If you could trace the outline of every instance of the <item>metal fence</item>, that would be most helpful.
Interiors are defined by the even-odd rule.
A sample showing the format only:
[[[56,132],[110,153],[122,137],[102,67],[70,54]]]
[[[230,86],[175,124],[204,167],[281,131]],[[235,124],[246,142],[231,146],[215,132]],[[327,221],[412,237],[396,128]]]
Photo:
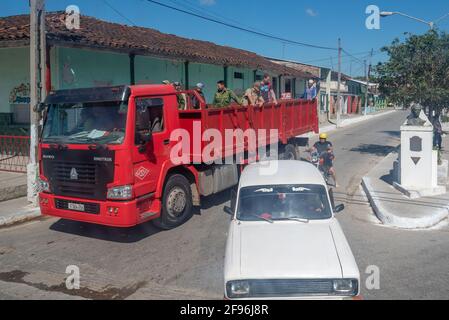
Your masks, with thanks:
[[[27,165],[29,160],[30,144],[30,137],[26,136],[8,136],[0,135],[0,171],[16,172],[25,173],[27,170]]]

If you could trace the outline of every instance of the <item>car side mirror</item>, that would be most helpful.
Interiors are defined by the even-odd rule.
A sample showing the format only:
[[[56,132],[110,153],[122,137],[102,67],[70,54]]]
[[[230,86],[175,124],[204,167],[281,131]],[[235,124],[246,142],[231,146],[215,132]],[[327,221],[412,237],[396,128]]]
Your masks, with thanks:
[[[334,212],[337,213],[341,212],[345,209],[345,205],[343,204],[339,204],[341,205],[337,205],[334,209]]]
[[[224,212],[231,216],[233,216],[234,213],[233,212],[232,208],[228,206],[225,206],[224,208]]]

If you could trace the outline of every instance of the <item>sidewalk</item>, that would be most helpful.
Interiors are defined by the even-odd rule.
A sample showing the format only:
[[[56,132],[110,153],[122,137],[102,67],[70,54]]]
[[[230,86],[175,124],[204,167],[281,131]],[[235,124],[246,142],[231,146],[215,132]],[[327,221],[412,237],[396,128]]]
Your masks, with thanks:
[[[430,197],[423,197],[416,199],[410,199],[393,187],[393,164],[398,156],[397,152],[392,152],[386,157],[362,179],[362,185],[365,192],[377,217],[381,220],[383,224],[395,227],[407,229],[417,229],[428,228],[436,225],[449,217],[449,193],[438,196]]]
[[[18,198],[23,197],[27,195],[27,179],[26,174],[22,173],[16,173],[6,172],[0,171],[0,180],[2,183],[0,187],[0,202]]]
[[[21,222],[24,222],[40,216],[40,209],[29,204],[26,197],[16,199],[2,202],[0,205],[0,228]]]
[[[333,124],[328,122],[320,125],[320,133],[326,133],[332,131],[337,130],[340,128],[348,127],[348,126],[373,119],[378,117],[387,115],[397,111],[390,108],[388,109],[365,115],[342,115],[340,126],[341,127],[337,128],[336,124],[334,119],[332,119]],[[315,133],[309,133],[302,136],[303,137],[312,137],[316,135]]]

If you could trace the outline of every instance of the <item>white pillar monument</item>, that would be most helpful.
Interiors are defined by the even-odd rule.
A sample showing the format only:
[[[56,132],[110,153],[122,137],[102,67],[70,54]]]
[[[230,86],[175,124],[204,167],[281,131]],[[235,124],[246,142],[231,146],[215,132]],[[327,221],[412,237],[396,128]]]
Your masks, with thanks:
[[[419,109],[412,109],[412,113],[407,120],[401,127],[401,145],[399,161],[399,173],[397,176],[399,181],[395,182],[394,186],[410,198],[417,198],[425,196],[433,196],[446,193],[446,187],[442,185],[438,185],[438,151],[433,149],[433,126],[423,111]]]

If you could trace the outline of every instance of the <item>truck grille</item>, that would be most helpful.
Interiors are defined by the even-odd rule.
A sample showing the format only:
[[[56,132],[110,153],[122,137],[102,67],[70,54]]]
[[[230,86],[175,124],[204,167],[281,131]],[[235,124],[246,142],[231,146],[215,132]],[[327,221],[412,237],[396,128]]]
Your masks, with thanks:
[[[54,180],[58,185],[59,191],[61,195],[66,195],[87,198],[94,198],[95,194],[95,187],[97,182],[96,171],[96,165],[91,163],[67,163],[57,162],[54,167]],[[77,174],[77,179],[71,179],[71,173],[74,168]]]
[[[114,166],[115,152],[109,149],[85,150],[57,149],[42,149],[43,174],[48,178],[50,184],[51,192],[58,196],[97,200],[101,201],[106,200],[107,192],[107,185],[113,181],[114,177]],[[108,161],[101,161],[95,159],[111,159]]]
[[[55,199],[55,205],[57,209],[67,210],[71,210],[68,208],[68,204],[71,203],[81,204],[84,205],[84,211],[82,212],[93,214],[99,214],[100,212],[100,205],[97,203],[89,203],[70,201],[62,199]]]
[[[89,163],[66,163],[58,162],[55,166],[55,177],[57,181],[62,182],[75,182],[71,177],[71,173],[72,169],[75,169],[77,173],[77,177],[76,182],[86,184],[96,184],[96,165]]]

